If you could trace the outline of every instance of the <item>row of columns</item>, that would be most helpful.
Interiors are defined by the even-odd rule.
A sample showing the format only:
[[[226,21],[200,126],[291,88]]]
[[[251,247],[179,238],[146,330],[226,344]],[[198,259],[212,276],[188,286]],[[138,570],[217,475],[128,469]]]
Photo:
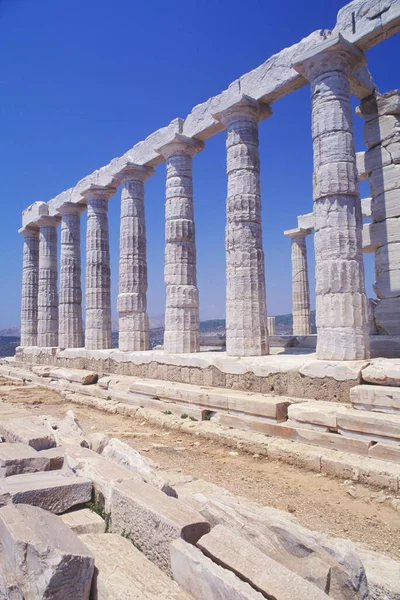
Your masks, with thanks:
[[[314,161],[314,198],[317,299],[318,357],[328,359],[355,359],[368,357],[367,301],[365,293],[361,234],[362,222],[358,190],[350,99],[349,74],[364,63],[364,55],[339,37],[293,65],[311,84]],[[258,123],[271,114],[269,106],[242,95],[237,102],[213,116],[226,127],[227,168],[226,239],[226,314],[227,354],[233,356],[265,355],[269,352],[262,233]],[[71,347],[82,344],[79,230],[80,206],[66,205],[61,212],[60,300],[57,296],[57,273],[56,228],[60,218],[47,217],[39,221],[39,233],[25,228],[22,318],[22,345]],[[199,351],[199,296],[197,287],[195,229],[193,210],[192,159],[205,146],[202,142],[177,134],[172,141],[156,150],[167,161],[165,262],[166,306],[164,347],[166,351],[179,353]],[[144,183],[153,170],[132,164],[125,169],[122,182],[119,291],[118,300],[120,347],[124,352],[149,349],[149,329],[146,303],[147,277]],[[114,188],[91,187],[84,195],[87,207],[86,322],[85,345],[88,349],[111,348],[110,256],[107,213],[108,201],[115,192]],[[296,331],[303,336],[310,333],[309,298],[304,235],[292,235],[292,257],[298,273],[294,290]]]

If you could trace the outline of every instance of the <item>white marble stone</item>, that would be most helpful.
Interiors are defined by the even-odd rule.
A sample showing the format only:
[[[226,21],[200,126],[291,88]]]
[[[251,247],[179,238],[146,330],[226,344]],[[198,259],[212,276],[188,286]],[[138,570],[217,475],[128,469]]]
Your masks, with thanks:
[[[84,193],[87,201],[86,264],[86,315],[85,348],[91,350],[111,348],[111,284],[108,215],[108,201],[115,192],[115,188],[100,188],[92,187]]]
[[[144,195],[144,181],[155,172],[151,168],[141,167],[137,165],[132,165],[125,170],[122,182],[120,236],[119,285],[119,292],[117,304],[117,308],[119,315],[119,347],[121,351],[135,351],[148,350],[150,346],[149,337],[149,325],[146,294],[148,285],[147,276],[146,234]]]
[[[23,253],[22,287],[21,302],[21,346],[37,346],[37,340],[38,302],[38,284],[39,262],[39,230],[27,227],[20,230],[24,238]]]
[[[84,206],[66,203],[59,209],[62,216],[61,225],[60,283],[59,302],[59,348],[74,348],[83,346],[82,303],[81,271],[80,228],[80,221]]]
[[[268,315],[267,320],[267,327],[268,335],[271,336],[276,336],[276,317],[269,317]]]
[[[166,188],[166,239],[164,277],[166,288],[166,300],[164,346],[164,350],[171,353],[188,353],[200,351],[199,334],[199,297],[197,285],[195,231],[193,208],[192,159],[195,154],[203,149],[204,143],[177,134],[171,142],[157,149],[166,160],[167,175]]]
[[[294,67],[311,82],[312,106],[312,132],[314,148],[314,194],[316,277],[316,302],[318,335],[317,354],[318,359],[337,360],[355,360],[369,357],[368,319],[362,251],[362,222],[361,205],[358,192],[356,161],[354,146],[349,74],[365,62],[364,54],[338,35],[325,42],[315,51],[300,58]]]
[[[302,229],[299,228],[286,231],[283,233],[291,239],[292,284],[292,303],[293,325],[293,335],[307,336],[311,334],[310,296],[309,287],[308,270],[306,240],[306,236],[311,233],[311,229]]]
[[[227,164],[228,190],[226,208],[226,232],[225,236],[226,254],[226,338],[227,354],[231,356],[252,356],[269,354],[268,340],[264,259],[262,240],[260,177],[260,167],[258,145],[258,122],[271,114],[270,108],[246,96],[241,96],[239,100],[223,111],[214,115],[227,128]]]
[[[40,228],[39,239],[39,268],[38,291],[38,328],[37,345],[43,347],[58,347],[58,288],[57,283],[58,277],[57,254],[57,227],[59,223],[59,218],[53,217],[41,217],[39,224]]]

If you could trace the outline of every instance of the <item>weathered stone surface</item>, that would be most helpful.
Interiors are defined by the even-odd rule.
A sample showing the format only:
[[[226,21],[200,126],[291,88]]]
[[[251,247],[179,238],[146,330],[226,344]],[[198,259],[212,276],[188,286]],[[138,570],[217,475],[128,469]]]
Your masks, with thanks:
[[[173,540],[179,537],[190,543],[195,544],[201,536],[209,531],[209,523],[193,509],[174,498],[169,497],[147,484],[135,480],[114,484],[111,495],[111,532],[120,534],[124,532],[135,545],[139,545],[145,555],[163,570],[170,573],[170,547]]]
[[[390,558],[389,556],[381,554],[372,550],[363,544],[358,543],[357,550],[364,565],[367,573],[369,587],[371,597],[375,600],[399,600],[400,596],[400,590],[399,586],[400,576],[400,563]]]
[[[181,539],[176,539],[171,546],[171,561],[173,577],[177,583],[197,600],[209,600],[214,597],[223,600],[261,600],[265,597],[255,590],[248,584],[238,578],[233,572],[223,568],[216,564],[202,553],[199,549]]]
[[[59,220],[53,217],[42,217],[40,221],[39,246],[39,265],[38,288],[38,330],[37,345],[41,347],[58,347],[58,294],[57,281],[58,277],[57,258],[57,227]]]
[[[371,149],[379,144],[386,145],[389,143],[398,142],[400,141],[400,116],[394,115],[384,115],[371,120],[367,120],[363,128],[363,134],[364,140],[368,148]]]
[[[342,412],[347,410],[343,405],[336,403],[319,401],[315,402],[309,401],[296,404],[293,404],[288,407],[288,419],[311,426],[322,431],[337,431],[337,415]]]
[[[54,379],[60,379],[68,381],[73,382],[79,383],[83,385],[88,385],[96,383],[98,376],[96,372],[83,369],[76,369],[56,368],[51,370],[50,377]]]
[[[293,325],[293,334],[296,335],[306,336],[311,334],[310,298],[309,293],[308,268],[306,242],[306,236],[312,233],[310,229],[296,229],[283,232],[286,236],[290,237],[291,241],[292,282],[292,303]]]
[[[86,503],[91,499],[92,487],[92,483],[87,479],[81,477],[77,477],[71,473],[63,470],[64,471],[53,471],[21,474],[8,477],[0,481],[0,506],[4,506],[10,504],[28,504],[39,507],[57,514],[64,512],[73,506]]]
[[[176,492],[152,467],[151,462],[144,457],[137,451],[127,444],[113,437],[103,450],[102,455],[111,460],[116,462],[139,476],[142,481],[160,490],[169,496],[176,497]]]
[[[59,516],[60,519],[73,531],[78,535],[89,534],[103,534],[106,530],[106,522],[96,513],[88,508],[82,508],[78,509],[74,509]]]
[[[62,446],[58,446],[52,448],[39,451],[39,455],[44,457],[48,459],[50,464],[49,470],[59,470],[63,468],[64,464],[65,455],[65,451]]]
[[[400,414],[388,414],[366,411],[348,411],[338,414],[337,419],[338,431],[344,435],[355,436],[366,436],[370,439],[377,441],[400,443]]]
[[[38,297],[39,252],[39,233],[37,229],[27,228],[20,230],[24,238],[23,255],[22,283],[21,304],[21,335],[20,346],[37,346]]]
[[[36,450],[42,450],[54,447],[56,446],[56,441],[51,428],[47,421],[41,417],[24,417],[7,421],[0,422],[0,434],[10,443],[18,442],[29,445]]]
[[[400,313],[400,297],[391,297],[380,299],[375,308],[374,313],[374,317],[377,329],[380,334],[391,336],[400,336],[400,321],[398,317]]]
[[[33,373],[41,377],[49,377],[51,372],[52,368],[51,366],[43,365],[32,365],[31,369]]]
[[[395,462],[400,464],[400,445],[388,445],[381,443],[377,443],[370,447],[369,452],[369,456],[382,460]]]
[[[25,505],[4,507],[0,511],[0,536],[2,544],[2,557],[8,571],[14,574],[17,583],[26,599],[71,600],[89,600],[91,584],[94,568],[94,558],[88,549],[66,525],[55,516],[39,508]]]
[[[370,383],[387,386],[400,386],[400,359],[392,359],[378,358],[372,360],[370,364],[362,369],[362,380],[368,383]]]
[[[75,414],[72,410],[69,410],[61,421],[57,419],[52,420],[53,431],[58,445],[74,445],[78,444],[84,447],[90,446],[86,439],[83,431]]]
[[[266,597],[272,597],[277,600],[296,600],[300,598],[308,598],[318,600],[328,599],[327,595],[315,586],[272,559],[258,549],[236,531],[218,524],[213,528],[209,534],[205,535],[197,542],[197,546],[209,557],[220,566],[227,568],[249,583],[254,589],[260,592]]]
[[[80,536],[81,541],[86,545],[94,556],[97,572],[93,583],[95,598],[99,600],[121,599],[126,600],[152,600],[156,598],[160,600],[190,600],[187,595],[176,583],[172,581],[154,565],[128,540],[114,534],[104,534],[98,535],[90,534]]]
[[[86,437],[90,449],[99,454],[103,454],[102,453],[104,449],[110,441],[107,435],[103,433],[99,432],[94,432],[96,433],[88,434]]]
[[[30,473],[49,470],[50,466],[50,460],[39,453],[31,447],[25,444],[19,443],[0,443],[0,477],[6,477],[26,473]]]
[[[363,409],[372,411],[389,413],[400,414],[400,389],[391,386],[373,385],[359,385],[350,389],[350,399],[353,407],[359,409]]]
[[[267,315],[267,325],[268,335],[271,336],[275,336],[276,334],[276,317],[268,317]]]

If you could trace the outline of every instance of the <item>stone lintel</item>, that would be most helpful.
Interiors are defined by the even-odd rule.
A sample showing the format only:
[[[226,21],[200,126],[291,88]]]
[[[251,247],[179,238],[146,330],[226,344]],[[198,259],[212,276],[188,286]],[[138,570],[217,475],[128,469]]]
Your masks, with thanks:
[[[311,234],[313,230],[311,228],[307,229],[299,228],[295,228],[293,229],[284,231],[284,235],[292,239],[299,238],[304,238],[310,234]]]
[[[126,167],[121,171],[120,183],[122,183],[133,180],[140,181],[144,183],[148,178],[154,175],[155,171],[152,167],[148,167],[140,165],[133,163],[127,163]]]
[[[36,201],[25,209],[22,213],[22,227],[29,226],[37,220],[40,216],[49,214],[48,207],[47,203],[43,201]]]
[[[30,237],[37,236],[39,232],[39,228],[37,224],[33,223],[28,226],[23,227],[18,230],[18,233],[24,236],[25,237]]]
[[[199,140],[178,133],[177,132],[171,140],[154,150],[167,159],[172,155],[181,154],[188,155],[192,157],[200,151],[204,149],[205,145],[203,141]]]
[[[219,110],[212,115],[214,119],[221,122],[226,127],[239,116],[246,116],[252,118],[258,122],[264,120],[272,115],[272,110],[270,106],[249,96],[243,94],[235,98],[221,110]]]
[[[83,204],[68,202],[66,202],[66,203],[61,206],[60,206],[58,211],[60,215],[71,214],[75,214],[80,215],[86,210],[86,206]]]
[[[43,216],[36,220],[37,225],[40,227],[56,227],[60,224],[61,220],[61,217],[57,216]]]
[[[99,186],[92,184],[88,188],[81,191],[81,195],[87,201],[99,199],[109,200],[116,192],[116,188],[114,187]]]
[[[323,41],[313,49],[307,51],[298,57],[296,61],[291,66],[307,80],[310,80],[318,74],[336,70],[339,63],[343,63],[343,58],[347,58],[347,70],[349,74],[354,71],[366,65],[366,57],[357,47],[349,42],[340,34],[337,34],[331,36]]]

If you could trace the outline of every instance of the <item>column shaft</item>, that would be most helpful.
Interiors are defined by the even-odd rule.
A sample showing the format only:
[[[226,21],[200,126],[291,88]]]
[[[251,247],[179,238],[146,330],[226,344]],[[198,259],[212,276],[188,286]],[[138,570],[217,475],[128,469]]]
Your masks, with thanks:
[[[306,237],[303,236],[292,237],[291,244],[292,274],[292,303],[293,325],[293,335],[304,336],[311,335],[310,298],[309,291],[308,268],[307,260]]]
[[[39,246],[39,271],[38,294],[38,338],[37,345],[41,347],[58,347],[58,291],[57,282],[58,278],[57,259],[57,226],[59,221],[53,217],[42,217],[40,221]]]
[[[85,348],[90,350],[101,349],[108,349],[112,347],[111,315],[111,284],[109,238],[108,217],[108,200],[112,194],[109,190],[93,189],[85,193],[87,201],[87,226],[86,249],[86,313]]]
[[[149,349],[149,325],[146,294],[148,286],[147,273],[146,236],[144,195],[144,182],[154,171],[143,167],[132,167],[125,174],[122,186],[121,203],[120,244],[119,279],[119,292],[117,306],[119,314],[119,348],[123,351],[141,351]]]
[[[23,254],[22,291],[21,314],[21,346],[37,346],[38,299],[38,281],[39,259],[39,231],[32,229],[26,228],[20,232],[24,235]]]
[[[61,207],[60,211],[62,215],[61,228],[60,284],[59,303],[59,348],[81,348],[83,343],[82,320],[82,304],[81,271],[80,228],[80,218],[82,206],[68,203]]]

